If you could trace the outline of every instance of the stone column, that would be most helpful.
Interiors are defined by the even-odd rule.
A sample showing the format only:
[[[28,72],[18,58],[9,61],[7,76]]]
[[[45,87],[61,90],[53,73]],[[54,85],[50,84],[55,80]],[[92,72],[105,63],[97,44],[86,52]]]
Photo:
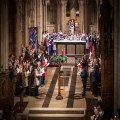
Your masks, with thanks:
[[[42,25],[43,21],[42,16],[42,1],[41,0],[37,0],[37,5],[36,3],[37,7],[36,5],[37,9],[36,11],[37,13],[36,12],[37,17],[36,22],[38,29],[38,43],[41,44],[42,38]]]
[[[43,26],[42,28],[43,22],[43,11],[42,7],[43,9],[42,2],[41,0],[40,3],[40,41],[38,42],[42,42],[42,38]]]
[[[80,32],[82,32],[83,34],[84,30],[84,0],[80,0],[78,1],[79,3],[79,26]]]
[[[100,0],[96,0],[97,8],[97,34],[99,31],[99,23],[100,11]]]
[[[45,0],[45,22],[44,20],[45,24],[45,29],[47,32],[47,0]]]
[[[1,11],[1,2],[0,4],[0,67],[1,65],[1,52],[2,54],[1,49],[1,41],[2,43],[1,38],[1,29],[2,31],[1,24],[2,24],[1,21],[1,15],[2,17],[1,13],[2,9]]]
[[[84,23],[84,29],[86,34],[88,31],[88,1],[86,0],[85,2],[84,15],[85,15],[84,18],[85,16]]]
[[[116,2],[114,2],[114,8],[113,6],[114,10],[114,113],[116,114],[118,107],[120,110],[120,101],[119,103],[120,99],[120,41],[117,39],[120,39],[120,33],[119,35],[120,31],[120,22],[119,24],[120,18],[120,13],[119,15],[120,9],[120,4],[119,0],[116,0]]]
[[[65,32],[66,22],[66,0],[62,0],[61,3],[61,18],[62,30],[63,34]]]
[[[16,44],[15,42],[16,48],[16,57],[18,58],[21,53],[21,49],[22,39],[22,8],[21,10],[22,6],[22,0],[17,0],[16,3]]]
[[[57,6],[57,25],[56,23],[57,27],[57,32],[60,31],[60,18],[61,12],[60,7],[60,3],[58,3]]]
[[[3,2],[2,0],[2,5],[0,9],[1,9],[1,17],[2,15],[1,20],[1,29],[0,27],[1,31],[1,47],[0,45],[1,53],[0,52],[1,55],[1,64],[0,65],[3,66],[4,71],[6,69],[8,69],[8,63],[9,49],[9,36],[8,38],[9,32],[8,17],[8,0],[4,0]]]
[[[46,24],[45,20],[46,22],[46,17],[45,12],[46,14],[45,9],[46,11],[46,5],[44,1],[43,4],[43,31],[47,30],[45,29],[46,27],[45,22]]]
[[[46,24],[45,29],[48,30],[47,27],[48,24],[47,19],[48,15],[47,14],[47,8],[50,1],[48,0],[46,0],[45,3],[46,9],[45,7],[46,11],[45,9],[45,17],[46,15],[45,19],[46,17],[45,22],[45,26]]]
[[[48,30],[47,29],[47,5],[49,2],[49,0],[45,0],[43,4],[43,18],[44,16],[43,21],[44,21],[43,24],[44,31]]]
[[[37,25],[36,20],[37,22],[36,18],[37,20],[37,0],[34,0],[34,27],[38,26]]]
[[[38,42],[40,39],[40,0],[36,0],[36,25],[38,29]]]
[[[117,2],[119,5],[117,5],[118,6],[118,11],[116,11],[118,15],[118,22],[116,23],[118,25],[116,26],[118,28],[119,32],[116,33],[119,35],[119,37],[116,39],[119,44],[116,45],[118,46],[119,50],[117,49],[117,54],[118,54],[117,58],[119,60],[118,63],[119,65],[117,66],[118,67],[118,71],[117,72],[118,73],[118,79],[117,79],[117,96],[118,98],[117,98],[117,106],[120,109],[120,102],[119,101],[120,101],[120,41],[118,40],[118,38],[120,39],[120,22],[119,21],[120,21],[120,1],[118,0],[118,2]],[[115,5],[114,7],[116,7]],[[117,16],[116,16],[117,17]],[[118,41],[119,41],[119,42]]]
[[[29,7],[30,15],[29,20],[30,18],[30,26],[28,27],[33,27],[34,25],[33,12],[34,11],[33,8],[33,0],[30,0],[30,6]]]
[[[26,47],[29,43],[29,18],[28,13],[29,3],[30,2],[26,1],[25,8],[25,45]]]
[[[100,38],[101,44],[100,42],[101,46],[100,44],[101,50],[100,48],[101,56],[101,97],[104,104],[107,104],[107,107],[110,108],[106,111],[110,112],[111,115],[113,115],[114,107],[114,97],[113,99],[114,93],[114,81],[113,77],[114,72],[113,57],[114,56],[113,51],[113,40],[111,40],[112,27],[111,16],[112,16],[111,11],[112,10],[108,0],[104,0],[100,8],[100,15],[101,13],[100,22]]]

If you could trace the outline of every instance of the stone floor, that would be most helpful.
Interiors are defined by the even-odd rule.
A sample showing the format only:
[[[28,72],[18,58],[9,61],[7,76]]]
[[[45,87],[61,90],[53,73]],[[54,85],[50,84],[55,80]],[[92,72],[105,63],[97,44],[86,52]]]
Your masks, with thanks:
[[[56,97],[58,94],[58,79],[57,81],[58,75],[58,69],[55,67],[48,67],[46,81],[45,79],[45,84],[43,87],[39,88],[39,96],[30,96],[24,97],[24,102],[28,102],[28,103],[25,109],[22,114],[28,114],[30,109],[33,108],[57,108],[55,109],[62,108],[82,108],[87,109],[87,106],[86,99],[97,99],[92,95],[90,91],[88,91],[85,97],[82,97],[81,94],[82,89],[82,85],[80,77],[78,73],[77,67],[71,66],[63,66],[62,65],[61,70],[65,72],[61,75],[65,78],[62,80],[61,81],[61,94],[63,97],[63,99],[61,100],[57,100]],[[18,97],[14,97],[15,104],[20,101],[20,98]]]

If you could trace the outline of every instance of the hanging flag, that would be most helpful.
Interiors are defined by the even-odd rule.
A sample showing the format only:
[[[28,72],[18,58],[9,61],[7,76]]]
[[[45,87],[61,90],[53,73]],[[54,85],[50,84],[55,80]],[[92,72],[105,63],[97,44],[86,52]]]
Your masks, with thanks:
[[[37,49],[38,45],[38,28],[36,27],[30,27],[29,30],[29,43],[32,47],[33,48]]]

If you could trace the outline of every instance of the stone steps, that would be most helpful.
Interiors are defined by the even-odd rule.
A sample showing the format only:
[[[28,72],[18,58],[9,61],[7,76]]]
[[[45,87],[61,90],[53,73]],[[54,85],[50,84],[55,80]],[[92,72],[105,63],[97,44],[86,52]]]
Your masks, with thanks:
[[[55,119],[60,120],[84,120],[86,112],[86,109],[84,108],[30,108],[28,118],[28,120],[57,120]]]

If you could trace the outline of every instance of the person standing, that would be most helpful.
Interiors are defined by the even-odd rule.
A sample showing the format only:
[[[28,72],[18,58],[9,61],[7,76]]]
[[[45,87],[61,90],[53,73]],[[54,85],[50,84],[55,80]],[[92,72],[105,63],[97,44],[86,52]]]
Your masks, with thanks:
[[[82,62],[81,65],[81,71],[80,76],[82,81],[83,87],[82,96],[85,96],[86,92],[86,84],[88,75],[87,70],[84,64]]]
[[[35,96],[38,96],[39,95],[39,91],[38,90],[41,83],[41,78],[40,67],[39,66],[41,65],[37,64],[35,67],[35,78],[34,82],[35,88]]]
[[[98,79],[99,71],[97,66],[94,62],[93,64],[93,69],[91,73],[92,85],[92,92],[94,96],[97,96],[98,92]]]
[[[28,77],[29,73],[27,71],[29,70],[26,68],[24,68],[22,72],[22,82],[24,95],[25,96],[29,95],[28,94]]]

